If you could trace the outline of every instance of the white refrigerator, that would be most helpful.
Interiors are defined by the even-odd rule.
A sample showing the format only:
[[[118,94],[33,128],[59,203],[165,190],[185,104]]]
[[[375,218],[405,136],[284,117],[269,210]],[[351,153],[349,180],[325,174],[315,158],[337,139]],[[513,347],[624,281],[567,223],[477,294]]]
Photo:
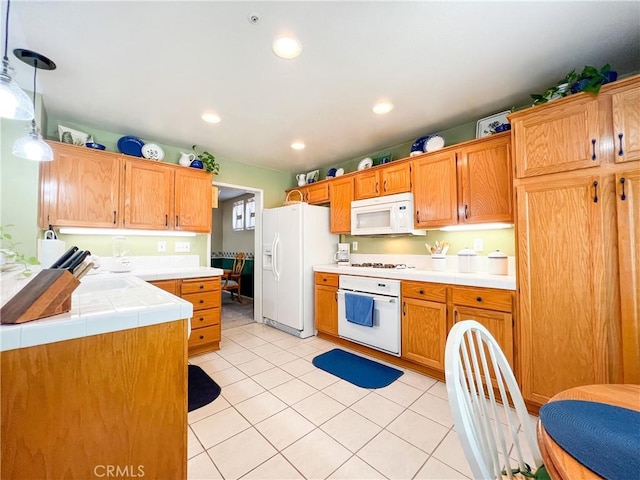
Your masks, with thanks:
[[[263,284],[262,309],[264,322],[288,333],[304,338],[315,335],[314,318],[314,279],[313,266],[333,263],[339,236],[330,233],[330,225],[329,208],[299,203],[263,211],[263,263],[262,280]]]

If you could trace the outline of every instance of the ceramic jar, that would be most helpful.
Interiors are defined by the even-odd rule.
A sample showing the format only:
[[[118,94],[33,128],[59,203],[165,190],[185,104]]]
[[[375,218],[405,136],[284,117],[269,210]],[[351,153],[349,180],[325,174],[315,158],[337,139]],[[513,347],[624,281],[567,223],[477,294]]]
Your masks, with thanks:
[[[446,255],[444,254],[433,254],[431,255],[432,263],[432,270],[437,271],[445,271],[446,267]]]
[[[476,273],[476,252],[473,250],[466,247],[459,251],[457,255],[458,263],[458,271],[461,273]]]
[[[488,255],[488,273],[495,275],[508,275],[508,258],[506,254],[497,250]]]

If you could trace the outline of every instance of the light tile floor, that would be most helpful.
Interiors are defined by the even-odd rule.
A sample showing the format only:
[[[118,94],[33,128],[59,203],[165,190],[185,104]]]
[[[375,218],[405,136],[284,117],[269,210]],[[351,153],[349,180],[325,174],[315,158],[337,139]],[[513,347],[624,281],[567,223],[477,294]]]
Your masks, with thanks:
[[[209,405],[189,413],[188,452],[188,479],[385,479],[468,479],[471,473],[454,430],[447,400],[446,388],[443,383],[409,370],[388,387],[372,390],[360,388],[314,367],[311,361],[315,356],[336,347],[333,343],[316,338],[299,339],[268,326],[254,323],[224,331],[220,351],[189,358],[191,363],[200,365],[222,388],[221,396]]]

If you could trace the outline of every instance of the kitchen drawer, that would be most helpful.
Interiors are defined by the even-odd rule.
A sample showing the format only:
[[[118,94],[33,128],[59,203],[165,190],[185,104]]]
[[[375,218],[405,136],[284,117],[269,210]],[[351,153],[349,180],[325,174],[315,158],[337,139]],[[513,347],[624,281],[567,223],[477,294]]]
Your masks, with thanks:
[[[189,339],[188,345],[189,349],[203,345],[215,342],[219,342],[221,337],[221,329],[219,325],[215,325],[213,326],[205,327],[192,330],[191,335]]]
[[[180,291],[181,295],[190,294],[198,292],[220,290],[220,277],[213,277],[209,278],[202,278],[194,279],[182,280],[181,285],[181,289]]]
[[[190,301],[193,305],[194,311],[208,309],[221,306],[221,292],[219,289],[215,291],[204,291],[196,293],[187,294],[183,294],[181,297],[185,300]]]
[[[161,280],[157,281],[148,282],[153,285],[163,290],[176,296],[179,296],[179,294],[176,280]]]
[[[447,285],[423,282],[405,281],[401,281],[401,289],[402,297],[412,298],[426,300],[443,303],[446,303]]]
[[[456,305],[460,305],[506,312],[512,312],[512,291],[502,290],[478,288],[473,288],[451,287],[452,304]]]
[[[194,315],[191,319],[191,325],[192,331],[199,328],[215,325],[220,325],[221,312],[221,308],[213,308],[211,309],[194,311]]]
[[[321,285],[325,285],[329,286],[338,287],[339,275],[331,273],[315,272],[315,284]]]

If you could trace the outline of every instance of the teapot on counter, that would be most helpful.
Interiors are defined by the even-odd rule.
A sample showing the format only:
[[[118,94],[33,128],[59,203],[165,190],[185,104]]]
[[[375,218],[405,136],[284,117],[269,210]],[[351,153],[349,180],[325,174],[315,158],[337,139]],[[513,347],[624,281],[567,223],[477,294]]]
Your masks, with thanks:
[[[191,153],[185,153],[181,152],[180,156],[179,161],[178,163],[182,166],[186,166],[186,167],[190,166],[192,161],[194,161],[196,157],[195,154]]]
[[[306,183],[306,174],[299,174],[295,176],[298,182],[298,186],[304,186]]]

